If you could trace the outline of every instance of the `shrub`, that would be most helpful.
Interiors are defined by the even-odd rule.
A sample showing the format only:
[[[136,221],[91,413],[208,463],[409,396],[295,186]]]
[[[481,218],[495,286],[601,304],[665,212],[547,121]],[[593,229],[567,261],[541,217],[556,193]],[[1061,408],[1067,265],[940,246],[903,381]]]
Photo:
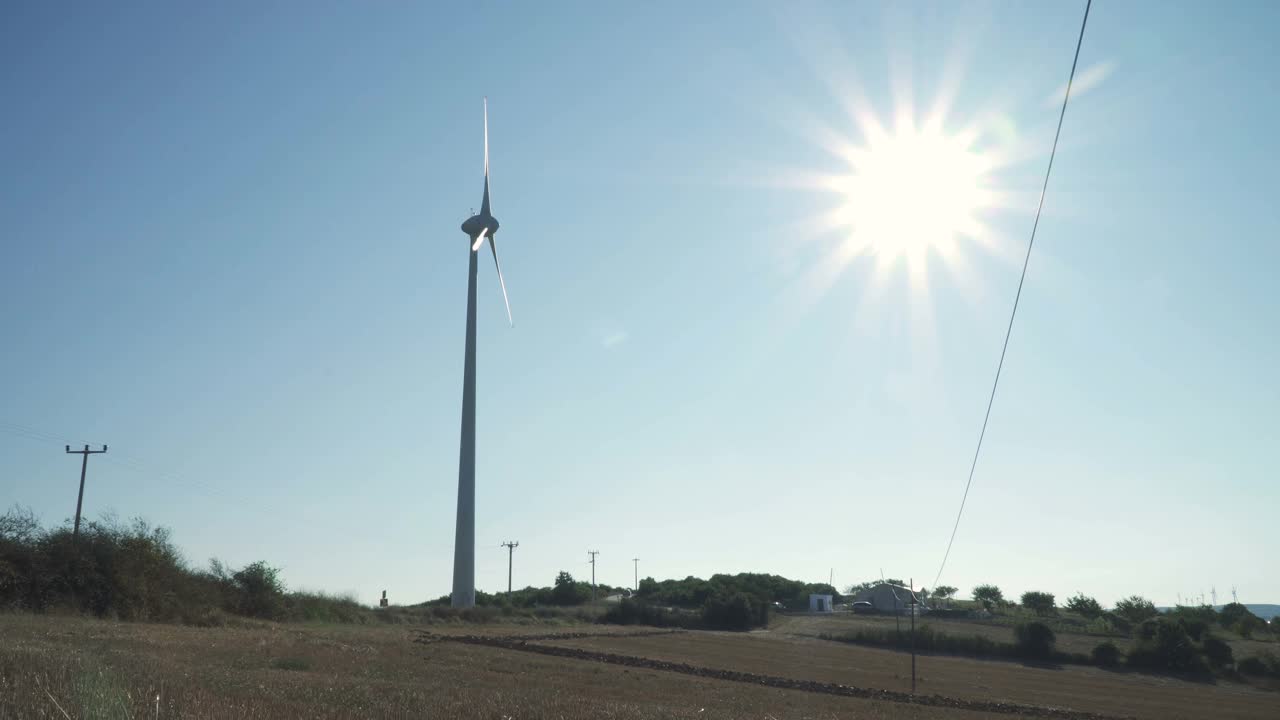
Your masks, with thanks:
[[[748,630],[753,627],[766,625],[768,620],[768,605],[759,599],[742,592],[719,595],[708,598],[702,609],[702,621],[709,628],[728,630]]]
[[[590,597],[590,589],[583,587],[584,583],[576,582],[571,574],[562,570],[557,576],[551,596],[551,602],[558,605],[579,605],[587,601]]]
[[[979,602],[989,611],[994,607],[1004,604],[1004,598],[1002,592],[997,586],[989,584],[984,584],[975,587],[972,592],[972,596],[974,600]]]
[[[1159,614],[1152,602],[1140,596],[1135,595],[1116,602],[1115,613],[1133,624],[1140,623]]]
[[[1035,591],[1029,591],[1022,594],[1021,599],[1021,605],[1039,615],[1049,615],[1053,613],[1055,606],[1055,596],[1051,593]]]
[[[600,618],[601,623],[624,625],[646,625],[656,627],[692,627],[694,617],[685,612],[669,610],[651,605],[640,600],[624,598],[618,603],[610,607]]]
[[[1218,638],[1210,636],[1205,636],[1202,643],[1204,655],[1209,664],[1213,668],[1218,669],[1226,667],[1232,664],[1234,660],[1231,646],[1226,642]]]
[[[1096,599],[1086,596],[1081,593],[1076,593],[1078,594],[1068,599],[1065,606],[1069,610],[1089,619],[1095,619],[1103,615],[1103,609]]]
[[[1242,621],[1255,620],[1261,625],[1261,619],[1256,616],[1244,605],[1238,602],[1234,602],[1224,606],[1219,614],[1219,621],[1224,628],[1232,628]]]
[[[1120,652],[1117,646],[1113,642],[1107,641],[1095,646],[1091,652],[1090,657],[1091,661],[1096,665],[1103,667],[1113,667],[1119,663],[1120,656]]]
[[[1039,622],[1030,622],[1017,624],[1014,629],[1016,647],[1023,656],[1036,659],[1047,659],[1052,657],[1056,638],[1053,630],[1043,623]]]
[[[278,569],[272,567],[259,560],[232,574],[231,581],[238,594],[236,601],[238,614],[264,619],[277,619],[282,616],[284,587],[278,576]]]
[[[1125,634],[1129,634],[1133,628],[1133,624],[1126,618],[1113,612],[1107,612],[1101,617],[1107,624],[1117,632]]]
[[[1268,673],[1268,668],[1262,659],[1256,656],[1250,656],[1239,661],[1236,666],[1239,672],[1246,675],[1257,676],[1262,676]]]
[[[1176,622],[1165,620],[1154,623],[1154,635],[1149,639],[1142,639],[1128,654],[1127,661],[1130,666],[1153,670],[1200,674],[1208,673],[1208,667],[1203,658],[1194,646],[1182,625]]]
[[[1179,618],[1178,621],[1184,628],[1192,639],[1198,642],[1207,637],[1209,629],[1209,624],[1199,619],[1191,618]]]

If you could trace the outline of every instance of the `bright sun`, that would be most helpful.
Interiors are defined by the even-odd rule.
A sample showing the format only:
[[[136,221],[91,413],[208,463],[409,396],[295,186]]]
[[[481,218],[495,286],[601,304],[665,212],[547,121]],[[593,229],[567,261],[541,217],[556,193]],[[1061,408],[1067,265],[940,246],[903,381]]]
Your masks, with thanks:
[[[900,122],[891,133],[870,122],[864,146],[846,145],[837,151],[848,164],[848,172],[826,176],[823,188],[838,195],[838,203],[825,218],[828,227],[844,236],[841,256],[871,254],[884,266],[903,259],[912,275],[922,270],[931,251],[945,261],[955,254],[960,237],[980,239],[984,231],[980,216],[998,203],[998,193],[990,187],[989,177],[995,162],[974,149],[974,133],[945,134],[939,123],[926,123],[921,129],[908,122]]]

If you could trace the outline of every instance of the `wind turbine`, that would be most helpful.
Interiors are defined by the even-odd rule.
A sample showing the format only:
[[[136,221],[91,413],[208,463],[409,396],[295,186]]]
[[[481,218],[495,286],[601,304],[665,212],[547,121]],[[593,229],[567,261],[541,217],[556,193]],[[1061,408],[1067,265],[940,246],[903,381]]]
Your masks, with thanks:
[[[513,327],[508,298],[497,255],[495,237],[500,225],[491,213],[489,182],[489,157],[487,119],[487,97],[484,103],[484,188],[480,212],[470,217],[460,226],[469,239],[469,267],[463,397],[460,450],[458,496],[455,536],[455,554],[451,606],[465,608],[474,606],[475,584],[475,418],[476,368],[476,302],[477,254],[487,238],[492,252],[510,323]]]

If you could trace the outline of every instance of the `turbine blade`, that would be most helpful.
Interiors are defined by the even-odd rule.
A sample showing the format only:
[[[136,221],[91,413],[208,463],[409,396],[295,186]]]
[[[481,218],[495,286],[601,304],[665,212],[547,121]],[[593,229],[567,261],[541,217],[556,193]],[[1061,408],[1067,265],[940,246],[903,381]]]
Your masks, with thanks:
[[[509,301],[505,284],[498,259],[494,237],[490,237],[489,242],[493,255],[497,272],[504,297],[504,302],[508,314],[510,327],[514,327]]]
[[[484,188],[481,212],[482,216],[491,214],[491,208],[489,184],[489,150],[487,120],[487,95],[484,99]]]
[[[473,243],[471,249],[473,252],[477,251],[481,247],[488,232],[488,228],[486,226],[481,232]]]

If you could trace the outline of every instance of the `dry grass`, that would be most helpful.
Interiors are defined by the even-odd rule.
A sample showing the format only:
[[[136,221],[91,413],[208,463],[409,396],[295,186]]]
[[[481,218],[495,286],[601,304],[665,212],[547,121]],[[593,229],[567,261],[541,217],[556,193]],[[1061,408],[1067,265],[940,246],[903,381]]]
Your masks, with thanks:
[[[0,615],[0,718],[154,718],[159,694],[159,718],[620,718],[943,718],[963,720],[991,717],[983,714],[756,687],[657,671],[618,667],[452,643],[414,644],[410,629],[394,626],[280,626],[268,624],[239,628],[208,628],[116,623],[83,619]],[[482,632],[514,629],[482,626]],[[432,627],[433,632],[449,632],[453,628]],[[528,634],[538,628],[515,628]]]
[[[782,633],[815,638],[824,633],[838,635],[862,628],[891,629],[895,624],[895,617],[889,616],[840,614],[824,615],[797,615],[779,616],[770,628]],[[1014,643],[1014,632],[1011,623],[961,619],[936,619],[925,616],[917,619],[917,623],[928,623],[932,628],[954,636],[982,636],[997,642]],[[1061,652],[1087,654],[1099,643],[1111,641],[1124,651],[1132,645],[1132,640],[1126,635],[1106,635],[1058,632],[1056,647]],[[1275,653],[1277,644],[1270,634],[1261,634],[1254,639],[1246,640],[1231,632],[1215,627],[1211,632],[1228,641],[1238,659],[1270,650]],[[903,629],[909,628],[910,618],[905,616],[901,620]]]
[[[1188,682],[1166,677],[1071,666],[1059,668],[1027,665],[1011,662],[935,656],[918,658],[918,684],[919,692],[979,700],[994,700],[1148,718],[1189,718],[1228,717],[1269,719],[1280,717],[1280,694],[1231,683],[1213,684]],[[778,674],[797,679],[897,690],[910,689],[910,656],[905,653],[784,635],[777,630],[745,634],[703,633],[644,638],[597,638],[555,642],[560,645],[749,672]]]

